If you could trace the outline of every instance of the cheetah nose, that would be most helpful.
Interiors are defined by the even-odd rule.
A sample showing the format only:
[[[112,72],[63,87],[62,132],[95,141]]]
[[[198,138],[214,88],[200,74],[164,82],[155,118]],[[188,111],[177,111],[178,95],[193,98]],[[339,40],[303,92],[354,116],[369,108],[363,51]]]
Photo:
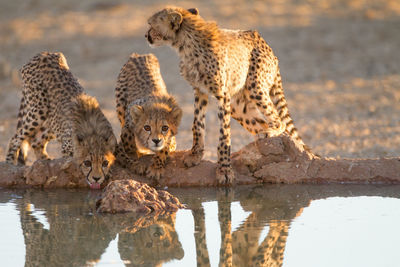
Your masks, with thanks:
[[[152,139],[153,142],[157,145],[160,143],[161,139]]]
[[[94,182],[98,182],[100,179],[100,177],[94,177],[92,178],[96,181]]]

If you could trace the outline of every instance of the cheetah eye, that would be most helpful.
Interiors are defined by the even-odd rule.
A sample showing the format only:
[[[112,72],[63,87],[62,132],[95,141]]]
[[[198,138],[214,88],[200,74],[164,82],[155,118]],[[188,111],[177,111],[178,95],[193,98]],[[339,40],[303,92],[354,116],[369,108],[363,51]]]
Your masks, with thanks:
[[[87,167],[91,167],[92,165],[91,161],[87,160],[86,160],[82,163]]]
[[[149,125],[145,125],[144,128],[144,130],[149,132],[150,130],[151,132],[151,127]]]
[[[105,160],[104,162],[103,160],[102,167],[108,167],[109,161]]]
[[[163,127],[161,128],[163,132],[165,132],[169,130],[169,127],[167,125],[163,125],[165,126],[161,126]]]

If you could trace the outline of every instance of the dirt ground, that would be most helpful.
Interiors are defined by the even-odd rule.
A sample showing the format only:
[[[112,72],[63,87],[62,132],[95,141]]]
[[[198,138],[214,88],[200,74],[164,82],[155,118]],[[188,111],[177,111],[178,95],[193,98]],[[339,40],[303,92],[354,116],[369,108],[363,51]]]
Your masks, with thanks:
[[[42,51],[60,51],[65,55],[72,71],[90,95],[96,96],[118,137],[120,130],[115,110],[114,89],[119,71],[131,53],[153,53],[159,58],[162,74],[169,91],[175,96],[185,112],[177,139],[179,149],[189,149],[192,143],[191,124],[193,117],[193,95],[191,87],[179,74],[177,54],[168,47],[152,49],[147,45],[144,35],[147,28],[147,17],[167,4],[188,7],[197,7],[204,18],[217,21],[221,27],[236,29],[257,29],[273,49],[279,58],[286,96],[291,114],[304,141],[319,155],[333,157],[367,158],[400,156],[400,2],[396,0],[272,0],[178,1],[97,1],[65,0],[61,1],[43,0],[0,1],[0,161],[4,160],[8,142],[15,130],[21,90],[18,69],[34,55]],[[215,159],[219,132],[215,104],[212,100],[207,118],[206,159]],[[233,152],[254,139],[237,123],[232,121],[232,136]],[[49,146],[50,155],[58,156],[57,143]]]

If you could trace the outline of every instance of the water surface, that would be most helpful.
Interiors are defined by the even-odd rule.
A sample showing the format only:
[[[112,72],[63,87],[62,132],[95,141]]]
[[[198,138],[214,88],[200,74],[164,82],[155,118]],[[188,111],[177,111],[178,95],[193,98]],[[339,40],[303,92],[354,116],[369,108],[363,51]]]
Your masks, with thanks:
[[[235,266],[253,266],[258,263],[262,266],[398,266],[400,258],[397,248],[400,241],[400,232],[397,228],[400,223],[400,186],[334,185],[268,185],[237,187],[233,189],[168,189],[189,207],[169,216],[152,216],[143,218],[130,214],[108,215],[95,213],[95,202],[101,192],[80,190],[20,190],[0,189],[0,256],[1,266],[195,266],[218,266],[221,262]]]

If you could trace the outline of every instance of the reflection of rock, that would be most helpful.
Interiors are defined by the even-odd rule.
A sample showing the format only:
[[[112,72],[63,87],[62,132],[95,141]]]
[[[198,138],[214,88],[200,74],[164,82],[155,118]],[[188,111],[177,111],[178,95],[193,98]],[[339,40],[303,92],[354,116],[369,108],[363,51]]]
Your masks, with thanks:
[[[400,158],[382,159],[333,159],[319,158],[303,150],[296,142],[286,135],[280,136],[263,139],[250,143],[237,152],[232,154],[232,162],[236,175],[236,184],[277,183],[320,183],[335,182],[366,183],[400,183]],[[25,167],[16,167],[0,162],[0,186],[22,186],[21,181],[26,178],[26,184],[45,187],[87,187],[80,174],[67,164],[68,159],[59,159],[51,161],[39,161],[30,167],[26,167],[25,174],[17,169]],[[175,186],[179,187],[196,186],[216,186],[215,169],[218,164],[204,160],[198,165],[191,168],[185,168],[183,164],[184,151],[180,151],[172,154],[165,172],[165,176],[160,181],[160,186]],[[132,175],[128,170],[115,166],[113,170],[113,180],[132,179]],[[149,182],[148,178],[134,177],[140,181]]]
[[[157,190],[143,183],[137,182],[133,180],[117,180],[109,183],[104,190],[102,197],[97,203],[97,212],[104,212],[114,213],[123,212],[131,212],[147,214],[151,212],[173,212],[184,207],[177,198],[173,196],[169,193],[163,190]]]
[[[180,259],[184,257],[184,252],[178,238],[178,236],[175,230],[175,214],[172,215],[159,217],[154,223],[146,227],[139,228],[132,232],[128,231],[119,233],[119,237],[118,246],[121,258],[125,262],[130,262],[125,265],[128,266],[158,266],[162,263],[175,259]]]

